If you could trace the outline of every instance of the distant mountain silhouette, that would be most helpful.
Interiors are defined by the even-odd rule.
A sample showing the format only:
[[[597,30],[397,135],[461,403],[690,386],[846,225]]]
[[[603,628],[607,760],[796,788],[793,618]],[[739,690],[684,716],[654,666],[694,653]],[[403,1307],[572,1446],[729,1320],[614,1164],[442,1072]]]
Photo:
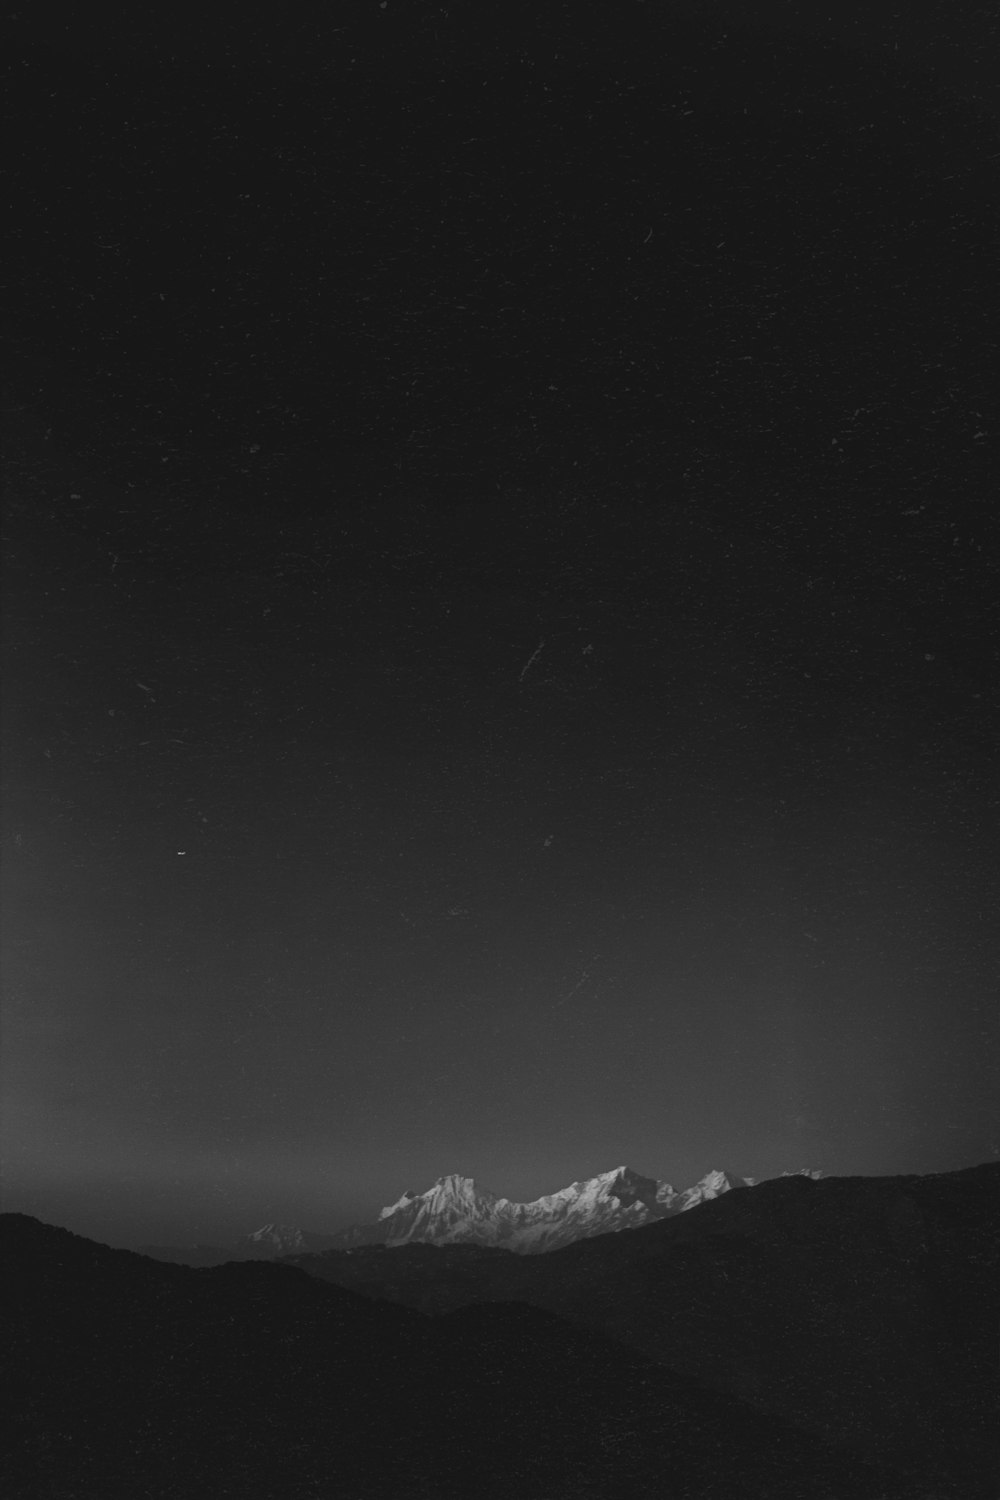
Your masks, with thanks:
[[[333,1235],[312,1234],[295,1226],[271,1224],[225,1247],[140,1245],[139,1252],[169,1262],[198,1266],[220,1265],[233,1260],[261,1259],[369,1245],[400,1245],[405,1243],[468,1244],[499,1247],[525,1253],[543,1253],[581,1239],[632,1228],[679,1213],[733,1190],[753,1185],[755,1181],[715,1169],[681,1193],[668,1183],[642,1175],[623,1165],[528,1202],[516,1202],[485,1189],[469,1177],[454,1173],[442,1176],[423,1193],[408,1191],[381,1211],[376,1221],[353,1225]]]
[[[468,1243],[506,1248],[523,1253],[542,1253],[590,1237],[635,1227],[676,1214],[753,1181],[714,1170],[680,1194],[669,1183],[641,1175],[625,1164],[528,1202],[515,1202],[482,1188],[471,1178],[456,1174],[444,1175],[423,1193],[406,1192],[394,1203],[382,1209],[377,1222],[346,1228],[326,1248],[347,1248],[369,1244],[395,1245],[418,1242],[441,1244]]]
[[[314,1253],[336,1247],[340,1242],[338,1236],[314,1233],[289,1225],[270,1223],[235,1242],[222,1246],[197,1244],[193,1246],[139,1245],[138,1253],[163,1261],[195,1267],[210,1267],[246,1260],[270,1260],[301,1253]]]
[[[436,1319],[325,1284],[288,1264],[250,1263],[201,1270],[161,1264],[131,1252],[109,1249],[17,1214],[0,1217],[0,1252],[9,1306],[2,1343],[8,1435],[0,1480],[12,1500],[286,1500],[506,1500],[515,1495],[528,1500],[804,1500],[910,1500],[919,1492],[791,1427],[543,1309],[501,1302],[463,1309]],[[528,1265],[499,1251],[486,1257]]]
[[[926,1177],[813,1179],[800,1175],[770,1181],[628,1232],[584,1240],[546,1255],[527,1257],[463,1246],[414,1245],[328,1252],[294,1261],[320,1278],[433,1313],[504,1299],[531,1303],[613,1339],[686,1377],[697,1379],[873,1461],[879,1460],[910,1476],[911,1495],[965,1496],[996,1494],[996,1339],[999,1313],[997,1231],[1000,1226],[1000,1164]]]

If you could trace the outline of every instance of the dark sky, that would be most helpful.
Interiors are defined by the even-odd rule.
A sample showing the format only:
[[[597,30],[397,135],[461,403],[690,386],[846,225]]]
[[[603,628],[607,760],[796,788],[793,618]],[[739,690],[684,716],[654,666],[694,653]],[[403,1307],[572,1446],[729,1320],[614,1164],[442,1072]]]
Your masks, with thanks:
[[[511,9],[495,33],[421,5],[356,7],[283,34],[59,30],[25,17],[11,97],[15,144],[8,265],[14,293],[5,414],[5,1205],[113,1242],[228,1238],[273,1218],[331,1230],[451,1170],[527,1198],[624,1162],[683,1187],[714,1166],[761,1177],[805,1166],[833,1173],[927,1172],[996,1157],[994,650],[990,449],[995,440],[997,122],[984,86],[988,25],[957,6],[938,37],[842,7],[825,29],[776,4],[743,23],[648,5],[615,22],[558,6]]]

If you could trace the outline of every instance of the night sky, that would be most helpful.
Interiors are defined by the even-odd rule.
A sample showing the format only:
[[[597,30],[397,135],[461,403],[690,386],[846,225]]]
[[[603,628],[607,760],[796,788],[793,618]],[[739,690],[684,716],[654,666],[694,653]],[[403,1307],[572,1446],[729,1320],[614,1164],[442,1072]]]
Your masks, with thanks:
[[[88,32],[21,16],[13,79],[5,421],[4,1205],[113,1243],[228,1239],[275,1219],[331,1231],[453,1170],[519,1199],[625,1163],[683,1188],[715,1166],[759,1178],[807,1166],[834,1174],[944,1171],[996,1157],[995,649],[989,456],[996,428],[995,222],[1000,154],[987,22],[956,4],[933,32],[872,3],[811,24],[792,6],[724,8],[504,6],[503,15],[394,3],[304,8],[301,23],[191,31],[128,14]]]

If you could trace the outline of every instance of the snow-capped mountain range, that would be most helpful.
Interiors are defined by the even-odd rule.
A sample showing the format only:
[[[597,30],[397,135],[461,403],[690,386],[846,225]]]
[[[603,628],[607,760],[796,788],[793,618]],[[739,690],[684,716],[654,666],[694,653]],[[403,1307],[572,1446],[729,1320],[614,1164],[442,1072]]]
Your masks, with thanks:
[[[292,1225],[269,1223],[246,1237],[242,1244],[248,1252],[257,1249],[265,1257],[312,1253],[331,1247],[337,1236],[313,1233]]]
[[[381,1210],[376,1221],[360,1224],[334,1234],[312,1233],[290,1224],[269,1223],[230,1247],[198,1246],[187,1250],[164,1246],[141,1246],[140,1251],[155,1258],[203,1266],[235,1260],[270,1259],[379,1245],[394,1247],[414,1243],[479,1245],[535,1255],[582,1239],[618,1232],[681,1213],[733,1190],[753,1187],[758,1179],[739,1177],[723,1171],[711,1171],[696,1184],[680,1192],[668,1183],[644,1176],[624,1165],[522,1204],[479,1187],[473,1178],[455,1174],[444,1175],[422,1193],[408,1192]],[[819,1178],[820,1172],[805,1170],[799,1174]]]
[[[632,1228],[685,1211],[729,1191],[754,1186],[755,1179],[737,1177],[722,1171],[711,1171],[695,1185],[681,1192],[666,1182],[643,1176],[624,1165],[526,1203],[513,1202],[479,1187],[472,1178],[452,1174],[440,1178],[423,1193],[409,1192],[382,1210],[377,1221],[352,1227],[333,1237],[332,1249],[378,1244],[396,1246],[416,1242],[443,1244],[465,1243],[502,1248],[522,1253],[541,1253],[581,1239]]]

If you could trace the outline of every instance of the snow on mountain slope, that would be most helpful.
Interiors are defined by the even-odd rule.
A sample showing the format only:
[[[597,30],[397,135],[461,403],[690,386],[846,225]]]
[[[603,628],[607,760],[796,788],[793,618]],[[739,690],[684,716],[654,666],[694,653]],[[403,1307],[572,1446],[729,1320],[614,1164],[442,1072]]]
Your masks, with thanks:
[[[683,1211],[720,1196],[724,1193],[736,1188],[754,1185],[754,1179],[736,1177],[722,1171],[712,1171],[693,1186],[685,1190],[680,1196],[678,1203],[678,1211]]]
[[[293,1225],[270,1223],[249,1235],[241,1242],[239,1249],[246,1258],[267,1258],[314,1252],[331,1247],[335,1242],[335,1236],[311,1233]]]
[[[423,1193],[406,1192],[396,1202],[382,1209],[375,1224],[354,1226],[335,1238],[336,1248],[378,1243],[393,1246],[414,1242],[445,1244],[468,1243],[499,1247],[523,1253],[541,1253],[580,1239],[639,1226],[683,1211],[734,1189],[752,1185],[752,1181],[715,1170],[680,1195],[669,1183],[642,1176],[624,1165],[526,1203],[515,1202],[478,1187],[473,1179],[456,1174],[445,1175]]]
[[[524,1203],[512,1201],[478,1186],[474,1179],[457,1174],[447,1174],[422,1193],[408,1191],[381,1211],[376,1222],[357,1224],[335,1234],[310,1233],[293,1225],[269,1223],[229,1247],[199,1247],[186,1251],[175,1247],[147,1246],[139,1248],[152,1258],[211,1266],[234,1260],[267,1259],[376,1245],[397,1246],[412,1243],[485,1245],[528,1254],[551,1250],[582,1239],[636,1227],[677,1214],[733,1190],[756,1185],[756,1180],[714,1170],[680,1194],[668,1183],[641,1175],[624,1165]],[[823,1174],[806,1169],[799,1173],[781,1173],[818,1178]]]
[[[575,1240],[639,1225],[674,1211],[676,1194],[671,1184],[640,1176],[625,1165],[526,1204],[518,1204],[502,1198],[497,1205],[510,1227],[505,1242],[506,1247],[524,1252],[540,1252]]]
[[[497,1210],[501,1202],[491,1193],[477,1188],[473,1179],[453,1173],[437,1180],[431,1188],[418,1195],[408,1195],[380,1215],[380,1222],[388,1231],[385,1243],[392,1244],[418,1240],[442,1243],[459,1242],[492,1245],[500,1241],[502,1216]]]

